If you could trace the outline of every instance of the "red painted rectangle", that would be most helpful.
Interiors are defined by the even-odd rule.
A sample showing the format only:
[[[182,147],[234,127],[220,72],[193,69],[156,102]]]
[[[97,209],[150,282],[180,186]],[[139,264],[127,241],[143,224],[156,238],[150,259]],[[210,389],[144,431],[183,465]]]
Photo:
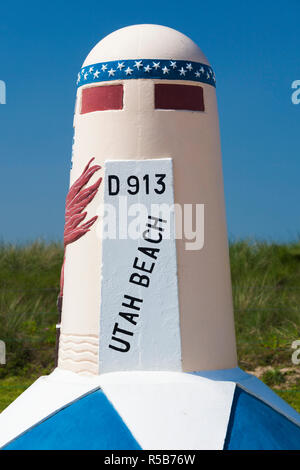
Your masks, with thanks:
[[[167,84],[155,84],[155,109],[167,109],[180,110],[201,111],[205,111],[203,89],[201,86],[174,84]]]
[[[104,86],[99,86],[89,87],[82,90],[81,105],[81,109],[80,113],[84,114],[96,111],[113,110],[118,110],[123,109],[123,85],[106,85]]]

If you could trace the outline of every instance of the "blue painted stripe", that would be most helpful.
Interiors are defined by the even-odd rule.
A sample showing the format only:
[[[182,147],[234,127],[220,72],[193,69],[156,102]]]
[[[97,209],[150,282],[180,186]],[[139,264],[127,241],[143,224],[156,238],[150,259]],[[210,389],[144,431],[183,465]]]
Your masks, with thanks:
[[[237,386],[235,392],[231,412],[227,433],[224,446],[224,450],[300,450],[300,427],[262,401]]]
[[[87,395],[58,412],[20,436],[3,448],[5,450],[121,450],[140,450],[141,448],[115,409],[101,390],[97,390]]]
[[[125,60],[102,62],[85,67],[78,73],[77,82],[78,87],[88,84],[106,81],[137,79],[158,79],[175,80],[192,81],[209,84],[215,88],[216,84],[215,75],[211,67],[203,63],[187,61],[177,60],[147,59],[137,59],[133,60]]]

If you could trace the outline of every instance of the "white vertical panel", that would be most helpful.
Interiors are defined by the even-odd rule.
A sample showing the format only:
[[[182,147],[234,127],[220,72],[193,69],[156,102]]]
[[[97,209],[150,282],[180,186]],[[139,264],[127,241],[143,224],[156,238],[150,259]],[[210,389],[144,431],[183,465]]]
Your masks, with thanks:
[[[149,217],[165,217],[155,212],[155,204],[166,204],[171,207],[174,203],[172,165],[172,159],[157,159],[153,160],[105,161],[104,205],[109,204],[115,211],[117,218],[122,217],[117,226],[117,239],[104,238],[102,244],[103,255],[102,262],[101,306],[100,315],[100,373],[115,371],[138,370],[181,370],[181,354],[179,312],[178,299],[174,212],[163,222],[157,222],[157,228],[148,228],[147,224],[153,225],[156,219]],[[148,211],[141,223],[141,235],[139,239],[131,239],[130,229],[141,213],[137,204],[142,204]],[[105,220],[109,212],[105,212],[102,222],[102,229],[106,234],[109,230]],[[139,310],[121,305],[125,303],[130,304],[130,297],[136,299],[133,304]],[[145,253],[141,248],[159,250]],[[124,317],[123,313],[138,315],[133,317]],[[152,272],[150,273],[135,267],[134,264]],[[128,223],[127,235],[125,228]],[[142,280],[139,276],[145,276]],[[128,208],[128,219],[126,205]]]

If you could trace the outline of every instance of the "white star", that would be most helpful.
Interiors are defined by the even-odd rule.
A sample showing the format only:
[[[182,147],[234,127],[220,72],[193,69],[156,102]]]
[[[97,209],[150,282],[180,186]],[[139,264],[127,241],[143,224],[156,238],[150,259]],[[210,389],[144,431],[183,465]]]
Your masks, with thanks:
[[[79,74],[78,72],[77,83],[78,84],[81,78],[80,72]]]
[[[166,66],[162,68],[163,74],[168,74],[169,72],[169,70]]]
[[[114,76],[114,75],[116,71],[117,70],[115,70],[111,68],[108,72],[109,77],[110,76]]]
[[[89,73],[85,73],[84,76],[84,80],[87,80],[88,74]]]
[[[98,78],[100,73],[100,71],[98,70],[96,70],[93,75],[94,75],[94,78]]]
[[[89,69],[89,73],[92,73],[94,69],[94,67],[90,67]]]
[[[135,63],[134,67],[136,67],[139,71],[140,67],[143,67],[142,60],[138,61],[135,61]]]
[[[133,71],[133,68],[132,70],[129,66],[125,71],[126,75],[131,75]]]
[[[159,67],[160,69],[160,62],[155,63],[157,62],[153,62],[153,67],[156,71]]]
[[[191,63],[187,63],[189,64],[186,64],[186,68],[190,71],[194,68],[192,67]]]
[[[85,69],[82,69],[81,72],[83,75],[85,71]]]
[[[182,67],[181,68],[179,71],[181,76],[183,75],[184,77],[187,72],[183,67]]]
[[[102,71],[106,71],[107,67],[107,65],[102,65],[101,68]]]
[[[210,77],[210,75],[207,71],[207,79],[211,78]]]
[[[177,68],[176,61],[170,61],[170,67],[174,68],[173,69]]]
[[[121,69],[125,67],[124,62],[120,62],[122,63],[118,62],[118,64],[117,69],[121,70],[123,70]]]
[[[144,66],[144,71],[149,73],[152,69],[149,64],[145,67]]]
[[[196,77],[200,77],[200,75],[201,75],[199,71],[196,71],[195,73]]]
[[[204,71],[203,65],[200,70],[201,73],[204,73],[205,69]]]

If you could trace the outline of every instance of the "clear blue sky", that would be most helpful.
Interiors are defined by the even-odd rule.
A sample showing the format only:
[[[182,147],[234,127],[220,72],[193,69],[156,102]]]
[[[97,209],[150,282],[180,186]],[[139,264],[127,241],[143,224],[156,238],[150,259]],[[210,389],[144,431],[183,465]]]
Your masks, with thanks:
[[[62,238],[64,219],[64,203],[68,185],[73,132],[72,125],[75,91],[74,79],[87,53],[100,39],[114,30],[131,24],[152,23],[170,26],[190,36],[202,48],[216,71],[221,133],[228,230],[230,237],[255,237],[280,241],[294,239],[300,234],[299,204],[300,200],[300,107],[291,103],[291,83],[300,77],[300,0],[257,1],[235,0],[209,2],[200,0],[184,2],[167,0],[101,1],[18,1],[2,2],[0,8],[0,80],[5,80],[7,87],[7,105],[0,105],[1,211],[0,239],[13,242],[32,240],[38,237],[57,240]]]

